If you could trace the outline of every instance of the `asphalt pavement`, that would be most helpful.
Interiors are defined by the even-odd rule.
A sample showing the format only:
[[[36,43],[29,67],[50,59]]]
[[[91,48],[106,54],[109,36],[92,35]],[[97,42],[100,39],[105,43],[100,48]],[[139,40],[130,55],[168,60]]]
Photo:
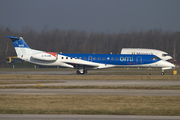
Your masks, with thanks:
[[[0,89],[0,94],[3,95],[9,94],[14,95],[115,95],[134,96],[173,96],[180,97],[180,90],[135,90],[113,89]],[[33,120],[86,120],[120,120],[118,119],[125,120],[180,120],[180,116],[150,116],[128,115],[67,115],[47,114],[0,114],[0,120]],[[43,86],[55,85],[66,86],[173,86],[180,85],[180,81],[153,81],[131,80],[120,80],[122,81],[114,80],[60,80],[58,80],[63,82],[61,83],[42,83]],[[62,72],[56,71],[34,71],[36,72],[30,71],[32,72],[26,71],[15,71],[5,72],[1,71],[0,74],[40,74],[61,75],[68,75],[76,73],[73,71],[66,71]],[[36,84],[12,84],[15,85],[26,85],[31,86]],[[42,80],[37,80],[40,81],[44,81]],[[7,84],[5,85],[9,85],[11,84]],[[47,81],[49,80],[44,80]]]

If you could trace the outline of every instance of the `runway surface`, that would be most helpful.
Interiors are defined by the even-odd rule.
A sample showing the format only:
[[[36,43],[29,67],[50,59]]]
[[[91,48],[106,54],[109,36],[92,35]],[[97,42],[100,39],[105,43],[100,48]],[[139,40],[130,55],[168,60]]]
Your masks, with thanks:
[[[69,75],[76,74],[76,70],[78,69],[73,69],[69,71],[70,70],[61,71],[57,70],[59,71],[48,71],[48,68],[47,71],[0,71],[0,74],[24,74],[39,75]],[[116,73],[118,72],[123,73],[127,73],[131,74],[135,72],[136,71],[128,70],[126,70],[122,71],[124,70],[118,71],[119,70],[115,71],[109,70],[109,71],[93,70],[89,70],[87,74],[88,76],[88,73],[97,73],[99,74],[109,72],[107,73],[112,73],[113,75],[114,71]],[[146,72],[148,71],[139,70],[137,71],[136,72]],[[151,72],[149,73],[158,72],[156,71],[152,71],[154,70],[148,72]],[[161,72],[162,71],[159,71],[159,76]],[[14,68],[13,70],[15,70]]]
[[[7,94],[10,95],[10,94],[15,95],[114,95],[133,96],[173,96],[180,97],[180,90],[140,90],[108,89],[0,89],[0,94],[3,95]],[[120,120],[118,119],[125,120],[176,120],[180,120],[180,116],[149,116],[127,115],[71,115],[41,114],[0,114],[0,120],[32,120],[30,119],[39,120],[50,120],[48,119],[55,120]],[[180,85],[180,81],[157,81],[159,80],[154,81],[130,80],[119,80],[121,81],[115,80],[56,80],[64,83],[38,83],[43,85],[44,86],[175,86]],[[60,75],[66,75],[75,74],[75,71],[34,71],[36,72],[30,71],[23,71],[2,72],[1,70],[0,74],[39,74]],[[13,86],[17,85],[24,86],[33,86],[36,84],[5,84],[8,85]],[[49,81],[47,80],[37,80],[40,81]]]
[[[61,115],[53,114],[55,115],[46,114],[40,115],[42,114],[28,114],[30,115],[26,114],[0,114],[0,120],[30,120],[34,119],[32,120],[179,120],[180,118],[180,116],[147,116],[125,115]]]
[[[75,74],[76,73],[75,69],[74,71],[0,71],[0,74],[25,74],[40,75],[66,75]]]
[[[0,94],[9,94],[16,95],[20,94],[27,95],[117,95],[134,96],[175,96],[180,97],[180,91],[178,90],[131,90],[113,89],[0,89]]]
[[[52,80],[54,81],[58,81],[62,83],[38,83],[41,84],[44,86],[175,86],[180,85],[180,81],[160,81],[156,80],[154,81],[150,80],[152,81],[144,80]],[[0,86],[5,86],[3,85],[10,86],[33,86],[36,84],[1,84]],[[16,81],[53,81],[51,80],[13,80]],[[0,80],[0,81],[4,81],[5,80]]]
[[[133,90],[115,89],[0,89],[0,94],[23,94],[34,95],[32,94],[39,95],[117,95],[136,96],[176,96],[180,97],[180,90]],[[124,80],[120,81],[116,80],[55,80],[63,83],[38,83],[43,85],[41,86],[175,86],[180,85],[180,81],[148,81],[128,80]],[[5,85],[0,85],[3,86],[33,86],[36,84],[7,84]],[[49,81],[47,80],[38,80],[41,81]],[[23,80],[26,81],[31,81],[31,80]],[[32,81],[36,81],[37,80],[33,80]]]

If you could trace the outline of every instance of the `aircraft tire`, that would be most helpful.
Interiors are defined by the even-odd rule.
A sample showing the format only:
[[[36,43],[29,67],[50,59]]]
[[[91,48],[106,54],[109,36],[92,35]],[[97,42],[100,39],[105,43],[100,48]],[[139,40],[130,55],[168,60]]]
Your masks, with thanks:
[[[161,75],[164,75],[164,72],[161,72]]]
[[[77,69],[76,74],[80,74],[80,71],[78,70]]]
[[[82,74],[78,69],[76,72],[77,74],[81,74],[81,75],[85,74],[85,70],[84,69]]]

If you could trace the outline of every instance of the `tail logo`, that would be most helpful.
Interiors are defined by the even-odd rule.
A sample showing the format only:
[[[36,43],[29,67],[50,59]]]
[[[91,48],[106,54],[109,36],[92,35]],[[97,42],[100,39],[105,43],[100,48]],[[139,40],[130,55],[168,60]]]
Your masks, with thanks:
[[[24,47],[24,44],[20,45],[19,43],[19,47]]]

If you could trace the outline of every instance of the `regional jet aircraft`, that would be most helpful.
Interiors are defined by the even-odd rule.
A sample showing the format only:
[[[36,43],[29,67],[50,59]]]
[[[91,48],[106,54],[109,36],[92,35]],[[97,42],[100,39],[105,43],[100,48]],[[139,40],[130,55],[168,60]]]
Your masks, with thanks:
[[[160,74],[164,75],[164,70],[169,69],[173,69],[171,68],[176,66],[168,61],[162,60],[158,57],[154,55],[148,55],[128,54],[69,54],[50,52],[46,52],[38,50],[31,49],[26,43],[22,37],[8,36],[6,37],[11,39],[14,45],[16,53],[17,53],[17,57],[25,61],[40,65],[53,66],[61,66],[65,67],[78,69],[76,73],[79,74],[83,74],[87,73],[87,70],[95,69],[99,69],[115,67],[149,67],[162,68],[162,73]]]

